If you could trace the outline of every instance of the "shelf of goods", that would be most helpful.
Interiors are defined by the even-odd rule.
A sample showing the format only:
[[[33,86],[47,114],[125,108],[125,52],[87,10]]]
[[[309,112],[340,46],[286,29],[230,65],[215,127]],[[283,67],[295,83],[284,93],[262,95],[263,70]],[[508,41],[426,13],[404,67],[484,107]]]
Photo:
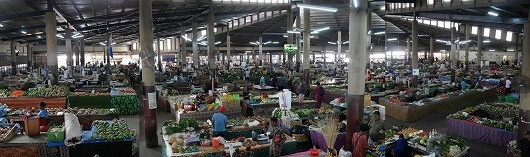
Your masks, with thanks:
[[[483,101],[487,98],[495,95],[495,88],[484,90],[480,89],[473,91],[459,92],[455,92],[448,94],[439,95],[434,98],[423,99],[419,101],[411,103],[404,103],[397,99],[391,98],[381,98],[379,102],[386,108],[386,115],[387,115],[401,121],[406,122],[412,122],[416,121],[433,114],[446,110],[450,109],[451,107],[459,105],[463,102]]]
[[[393,127],[385,132],[386,136],[384,144],[386,147],[386,154],[391,154],[391,152],[395,146],[399,136],[399,134],[403,134],[408,144],[410,156],[420,155],[425,156],[434,154],[435,156],[454,157],[462,157],[467,156],[470,150],[470,147],[466,145],[464,140],[460,138],[443,134],[438,134],[434,128],[432,131],[428,132],[421,130],[404,126],[399,127]]]
[[[481,104],[476,107],[470,107],[448,116],[447,119],[447,132],[467,139],[475,140],[499,147],[505,147],[511,141],[517,139],[517,123],[511,123],[518,119],[518,105],[507,103],[487,103]],[[502,119],[498,118],[502,116]]]
[[[206,120],[211,119],[214,113],[218,112],[218,108],[223,104],[227,110],[224,113],[228,119],[240,117],[242,116],[242,109],[240,105],[240,101],[239,98],[235,99],[236,98],[227,98],[233,95],[223,96],[219,99],[219,103],[215,103],[216,98],[212,97],[206,97],[208,104],[198,104],[195,102],[195,98],[189,95],[181,95],[177,96],[172,96],[168,97],[168,101],[171,105],[171,114],[175,117],[177,121],[181,119],[188,118],[199,120]]]

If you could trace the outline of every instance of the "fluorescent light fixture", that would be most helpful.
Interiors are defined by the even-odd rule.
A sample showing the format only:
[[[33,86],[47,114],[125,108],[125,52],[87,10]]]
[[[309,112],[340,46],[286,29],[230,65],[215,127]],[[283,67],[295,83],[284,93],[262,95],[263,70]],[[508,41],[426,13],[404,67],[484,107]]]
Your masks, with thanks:
[[[27,32],[25,31],[21,31],[22,34],[27,34]]]
[[[387,39],[387,41],[396,41],[398,39],[396,38],[389,38],[391,39]]]
[[[386,10],[386,8],[387,7],[383,6],[379,9],[382,10]]]
[[[312,34],[316,34],[320,32],[321,31],[322,31],[330,29],[330,27],[327,27],[319,29],[313,31],[313,32],[310,33]]]
[[[279,44],[279,42],[271,42],[274,44]]]
[[[339,10],[336,8],[326,7],[313,5],[303,4],[297,4],[297,7],[304,9],[304,8],[318,10],[332,12],[336,12]],[[353,0],[355,1],[357,0]]]
[[[289,33],[300,34],[302,32],[298,31],[287,31],[287,33]]]
[[[64,38],[65,37],[59,34],[55,35],[60,38]]]
[[[491,52],[496,51],[493,49],[488,50]]]
[[[489,11],[488,14],[494,16],[498,16],[498,13],[491,11]]]
[[[270,41],[266,41],[268,42],[263,43],[263,45],[269,44],[273,42]],[[258,41],[258,43],[259,43],[259,42]]]
[[[357,8],[359,4],[358,0],[353,0],[353,5],[356,9]]]
[[[213,44],[220,44],[222,42],[220,41],[216,42]]]
[[[425,37],[430,35],[426,35],[424,34],[422,35],[418,35],[418,37]]]
[[[350,41],[347,41],[343,42],[343,44],[348,44],[349,42]]]
[[[284,35],[282,36],[287,38],[289,36],[286,35]]]
[[[106,44],[102,42],[98,43],[101,45],[105,45]]]
[[[443,42],[441,43],[452,44],[448,41],[437,39],[435,40],[438,42]]]
[[[36,37],[39,39],[43,38],[39,35]]]
[[[132,44],[132,42],[127,42],[127,44]]]
[[[513,49],[509,49],[506,51],[511,52],[516,51]]]
[[[484,40],[483,43],[490,43],[492,41],[488,40]]]
[[[181,36],[187,41],[193,41],[185,36]]]
[[[0,27],[3,27],[5,25],[0,24]]]
[[[375,32],[374,35],[378,35],[385,34],[385,31],[380,31],[382,32]]]
[[[258,45],[258,43],[256,42],[250,42],[250,44],[254,45]]]
[[[331,44],[336,45],[338,43],[332,42],[328,42],[328,44]]]
[[[460,41],[459,44],[465,44],[471,42],[471,40],[463,40],[465,41]]]

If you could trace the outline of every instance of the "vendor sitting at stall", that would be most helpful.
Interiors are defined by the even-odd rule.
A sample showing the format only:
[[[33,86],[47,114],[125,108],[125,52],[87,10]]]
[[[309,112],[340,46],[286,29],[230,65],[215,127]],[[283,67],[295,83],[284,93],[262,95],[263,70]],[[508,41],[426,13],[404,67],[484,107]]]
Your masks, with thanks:
[[[48,112],[46,108],[46,103],[45,102],[41,102],[38,104],[40,109],[37,116],[39,117],[39,127],[41,132],[46,132],[48,129],[49,128],[48,123]]]
[[[227,133],[226,128],[228,121],[227,116],[223,114],[226,110],[227,109],[223,106],[220,106],[218,112],[214,113],[213,117],[212,115],[213,129],[213,136],[216,137],[220,137],[218,136],[225,137],[226,133]]]

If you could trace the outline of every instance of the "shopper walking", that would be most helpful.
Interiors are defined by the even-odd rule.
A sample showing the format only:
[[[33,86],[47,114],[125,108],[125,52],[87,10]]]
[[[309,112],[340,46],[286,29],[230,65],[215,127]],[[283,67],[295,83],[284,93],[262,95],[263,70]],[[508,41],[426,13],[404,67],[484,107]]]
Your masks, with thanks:
[[[360,127],[360,131],[355,133],[354,133],[352,141],[353,150],[352,154],[354,155],[351,157],[366,157],[366,150],[368,147],[368,131],[370,130],[370,126],[369,126],[366,124],[362,124]]]
[[[317,102],[317,108],[320,108],[323,100],[323,97],[325,93],[325,89],[321,86],[320,82],[316,82],[316,87],[314,91],[314,98]]]

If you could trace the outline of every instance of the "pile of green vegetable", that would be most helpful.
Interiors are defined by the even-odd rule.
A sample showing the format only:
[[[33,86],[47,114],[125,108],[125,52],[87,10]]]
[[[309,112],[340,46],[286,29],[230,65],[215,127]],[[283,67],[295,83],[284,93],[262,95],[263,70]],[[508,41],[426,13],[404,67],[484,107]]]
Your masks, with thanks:
[[[178,122],[172,120],[168,120],[164,122],[163,127],[164,134],[169,135],[176,133],[183,132],[184,132],[191,129],[191,128],[195,129],[198,125],[198,123],[196,120],[187,118],[183,118],[185,119],[182,119]]]
[[[5,98],[10,96],[11,91],[8,89],[0,89],[0,98]]]
[[[442,156],[455,156],[459,154],[464,148],[465,146],[465,141],[462,139],[458,137],[452,136],[446,136],[440,141],[440,145],[442,149]]]
[[[131,139],[133,135],[133,134],[129,128],[124,120],[120,120],[114,120],[111,122],[102,121],[98,120],[99,121],[94,121],[92,125],[96,131],[90,136],[90,140],[115,141],[120,140]]]
[[[516,117],[518,114],[518,109],[519,109],[517,105],[508,104],[502,103],[497,103],[495,104],[481,104],[477,106],[477,109],[481,110],[487,113],[491,116],[497,117],[499,116],[512,118],[510,117]]]
[[[28,97],[47,97],[45,98],[54,97],[64,97],[68,95],[69,91],[69,90],[67,87],[63,86],[57,86],[56,85],[46,88],[44,87],[32,88],[25,92],[24,92],[23,96]]]
[[[298,114],[299,117],[307,117],[311,114],[312,114],[313,111],[310,109],[296,109],[291,111],[296,112],[294,113]]]
[[[120,95],[116,96],[112,96],[111,100],[111,104],[114,109],[116,109],[116,113],[124,115],[130,115],[137,114],[139,111],[139,103],[137,97],[133,95]]]

